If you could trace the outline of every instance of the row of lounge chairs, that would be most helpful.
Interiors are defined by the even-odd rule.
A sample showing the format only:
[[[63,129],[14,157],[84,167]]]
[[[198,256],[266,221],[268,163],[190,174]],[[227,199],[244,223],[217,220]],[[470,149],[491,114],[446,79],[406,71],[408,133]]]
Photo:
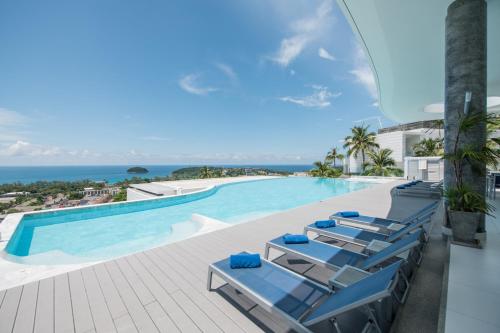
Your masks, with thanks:
[[[268,312],[280,317],[292,330],[299,332],[334,331],[339,332],[388,332],[399,304],[404,303],[410,286],[409,281],[420,262],[427,231],[425,227],[430,221],[431,217],[437,206],[437,202],[425,207],[415,214],[401,221],[361,215],[354,212],[344,212],[333,214],[329,220],[318,221],[305,227],[303,235],[283,235],[267,242],[265,249],[265,258],[261,259],[258,254],[241,253],[214,263],[209,266],[207,289],[212,291],[212,279],[214,274]],[[313,264],[330,269],[337,272],[330,278],[328,285],[316,282],[285,267],[268,260],[271,249],[305,260]],[[308,232],[331,239],[337,239],[364,247],[365,251],[357,252],[316,240],[308,238]]]
[[[396,186],[396,193],[399,195],[416,196],[431,197],[435,197],[437,198],[441,196],[443,185],[443,181],[437,182],[424,182],[420,180],[416,180],[411,182]]]

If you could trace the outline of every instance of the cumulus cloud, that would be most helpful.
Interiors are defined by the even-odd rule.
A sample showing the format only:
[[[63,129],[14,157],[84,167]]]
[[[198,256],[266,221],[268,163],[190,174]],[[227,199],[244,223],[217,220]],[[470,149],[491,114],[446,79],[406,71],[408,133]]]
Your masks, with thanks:
[[[323,108],[331,105],[331,100],[340,96],[342,94],[339,92],[335,92],[337,93],[330,92],[328,88],[323,86],[317,85],[312,85],[313,93],[310,95],[301,97],[297,97],[287,96],[279,98],[281,101],[293,103],[299,105],[310,108]]]
[[[214,92],[218,90],[218,89],[213,87],[207,86],[202,86],[199,81],[201,75],[197,74],[190,74],[181,78],[178,83],[181,88],[187,92],[192,94],[199,95],[206,95],[212,92]]]
[[[305,47],[315,40],[319,38],[325,28],[329,26],[329,22],[333,19],[331,14],[332,10],[332,0],[325,0],[315,11],[314,15],[294,21],[290,26],[291,35],[281,40],[279,49],[270,59],[280,65],[286,67],[301,54]]]
[[[7,156],[53,156],[60,155],[63,151],[58,147],[51,147],[33,144],[25,141],[19,140],[10,144],[4,144],[2,149],[0,151],[0,155]]]
[[[335,61],[337,59],[325,49],[321,47],[320,49],[319,47],[318,53],[319,57],[320,57],[327,60]]]
[[[375,78],[367,59],[361,46],[356,45],[354,55],[355,66],[350,72],[354,77],[356,82],[362,85],[373,99],[375,99],[375,104],[376,102],[378,106],[378,92],[376,83]]]

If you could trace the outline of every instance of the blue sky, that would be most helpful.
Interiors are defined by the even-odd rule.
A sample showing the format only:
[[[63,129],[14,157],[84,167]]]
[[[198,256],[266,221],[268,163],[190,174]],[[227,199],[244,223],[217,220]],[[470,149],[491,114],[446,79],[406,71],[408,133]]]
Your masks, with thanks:
[[[377,94],[369,66],[348,24],[334,1],[281,0],[137,1],[88,0],[84,1],[1,1],[0,7],[0,165],[113,164],[233,163],[238,164],[307,164],[322,157],[331,146],[341,146],[340,140],[348,134],[351,126],[364,122],[377,129],[379,116],[384,126],[394,124],[380,113],[376,105]]]

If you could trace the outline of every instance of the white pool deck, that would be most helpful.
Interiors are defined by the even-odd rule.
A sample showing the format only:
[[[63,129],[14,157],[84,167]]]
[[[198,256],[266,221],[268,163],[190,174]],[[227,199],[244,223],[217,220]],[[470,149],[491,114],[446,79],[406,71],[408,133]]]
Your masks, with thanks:
[[[488,216],[486,221],[487,241],[484,249],[476,249],[450,244],[450,253],[445,323],[445,333],[467,333],[471,332],[492,333],[500,333],[500,219]],[[496,208],[495,214],[500,214],[500,194],[497,190],[497,199],[491,202]]]
[[[288,330],[281,322],[239,295],[233,295],[232,299],[238,306],[227,300],[221,292],[208,292],[206,288],[207,268],[210,263],[242,250],[263,253],[265,242],[286,232],[300,233],[305,225],[317,219],[324,219],[336,210],[361,210],[367,214],[400,218],[411,214],[430,202],[430,200],[401,196],[396,204],[389,193],[397,181],[383,184],[275,214],[246,223],[237,225],[157,248],[116,259],[0,291],[0,332],[180,332],[257,332],[268,331],[283,332]],[[214,278],[214,288],[221,282]]]

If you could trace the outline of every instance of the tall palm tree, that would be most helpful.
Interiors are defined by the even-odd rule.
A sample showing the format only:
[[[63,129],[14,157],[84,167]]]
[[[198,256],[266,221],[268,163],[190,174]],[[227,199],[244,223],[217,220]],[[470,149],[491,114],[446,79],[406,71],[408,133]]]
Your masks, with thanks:
[[[361,152],[362,160],[362,171],[364,171],[365,161],[365,155],[367,152],[379,147],[378,143],[376,143],[376,133],[368,131],[369,126],[354,126],[351,130],[353,133],[345,138],[345,142],[343,147],[348,149],[346,154],[349,156],[353,155],[356,159]]]
[[[344,159],[344,155],[338,152],[338,151],[337,147],[334,147],[327,153],[325,161],[333,161],[333,165],[335,169],[336,167],[336,160],[342,160]]]
[[[443,156],[443,144],[442,139],[438,138],[432,139],[434,138],[425,138],[413,146],[413,148],[415,155],[420,157],[427,156]]]
[[[435,119],[429,129],[425,132],[431,132],[431,133],[437,130],[438,132],[439,139],[443,138],[442,137],[442,133],[441,131],[444,126],[444,120],[442,119],[437,119],[436,121]]]
[[[208,166],[201,167],[199,177],[202,178],[211,178],[212,176],[212,172],[209,168]]]
[[[366,175],[383,176],[388,176],[401,173],[400,169],[395,168],[395,160],[391,156],[393,150],[387,148],[379,149],[368,151],[367,154],[372,162],[367,165],[365,173]]]

